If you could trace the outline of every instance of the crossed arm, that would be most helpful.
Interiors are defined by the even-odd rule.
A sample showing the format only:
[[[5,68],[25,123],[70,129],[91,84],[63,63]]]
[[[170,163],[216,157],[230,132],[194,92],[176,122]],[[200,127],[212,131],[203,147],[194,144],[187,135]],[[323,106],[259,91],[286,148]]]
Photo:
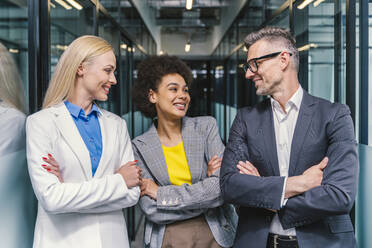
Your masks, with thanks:
[[[131,206],[137,203],[139,195],[139,188],[135,186],[140,184],[139,176],[140,172],[139,168],[135,169],[133,165],[124,166],[128,176],[133,178],[126,181],[125,177],[119,173],[104,176],[87,181],[77,182],[64,182],[63,178],[60,173],[58,164],[51,155],[46,156],[45,151],[52,151],[51,139],[44,130],[48,130],[52,124],[42,122],[36,119],[32,119],[27,122],[27,151],[29,171],[35,194],[44,210],[52,214],[77,212],[82,213],[98,213],[112,211]],[[123,134],[123,143],[120,149],[120,160],[123,161],[133,158],[130,139],[122,133],[127,130],[124,124],[121,134]],[[119,171],[125,169],[120,167]]]
[[[288,177],[284,186],[284,178],[276,176],[261,177],[254,165],[248,162],[249,155],[247,155],[248,147],[244,135],[245,131],[239,113],[230,131],[230,138],[225,152],[221,170],[221,181],[222,195],[226,201],[244,206],[272,209],[278,211],[284,229],[312,223],[330,215],[344,214],[350,211],[355,197],[358,167],[357,156],[352,123],[347,107],[341,107],[327,128],[327,136],[330,137],[326,157],[320,163],[311,167],[298,176]],[[289,200],[282,207],[281,196],[285,187],[285,198]],[[241,156],[246,153],[246,158]]]

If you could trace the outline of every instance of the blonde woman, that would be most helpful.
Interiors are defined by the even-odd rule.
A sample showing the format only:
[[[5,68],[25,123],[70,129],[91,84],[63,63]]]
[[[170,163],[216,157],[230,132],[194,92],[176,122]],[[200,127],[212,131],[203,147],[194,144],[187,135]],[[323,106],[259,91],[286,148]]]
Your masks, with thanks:
[[[104,40],[95,36],[82,36],[71,43],[59,60],[47,91],[42,110],[28,117],[26,126],[27,140],[27,156],[29,172],[34,190],[39,201],[34,240],[34,247],[43,248],[74,248],[99,248],[103,247],[118,248],[129,248],[126,225],[122,209],[137,204],[140,192],[139,187],[141,170],[135,165],[130,138],[124,120],[114,114],[99,108],[94,101],[106,101],[111,87],[117,83],[114,74],[116,62],[112,47]]]

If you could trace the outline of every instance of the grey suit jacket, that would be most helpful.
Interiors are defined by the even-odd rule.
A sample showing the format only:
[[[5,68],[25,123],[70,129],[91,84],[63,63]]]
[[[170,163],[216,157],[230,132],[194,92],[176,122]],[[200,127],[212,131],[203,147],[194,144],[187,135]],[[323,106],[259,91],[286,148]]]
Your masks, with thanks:
[[[160,186],[158,190],[156,201],[147,196],[140,198],[140,207],[146,216],[145,235],[144,239],[145,247],[152,247],[156,248],[161,247],[166,224],[184,220],[204,214],[210,228],[216,241],[223,247],[231,247],[235,236],[237,221],[237,216],[234,208],[230,205],[224,204],[220,194],[219,175],[219,171],[210,177],[207,177],[207,173],[208,161],[215,155],[221,157],[224,150],[224,146],[221,141],[218,131],[215,119],[211,117],[203,117],[191,118],[185,117],[182,121],[182,137],[186,155],[192,179],[192,185],[184,184],[180,186],[171,185],[162,147],[154,125],[144,134],[135,138],[133,142],[134,155],[138,162],[137,164],[142,168],[142,174],[144,178],[151,178]]]
[[[321,161],[326,155],[329,159],[328,165],[324,170],[322,185],[289,199],[284,207],[280,208],[284,177],[280,177],[271,104],[269,99],[263,101],[252,108],[244,108],[239,110],[231,129],[228,143],[225,151],[221,169],[221,187],[223,198],[228,202],[240,205],[239,211],[239,223],[234,247],[255,248],[265,248],[270,226],[274,213],[266,209],[278,210],[279,218],[284,229],[295,227],[300,248],[350,248],[357,247],[349,214],[356,196],[358,175],[358,162],[357,149],[352,121],[348,107],[344,105],[327,101],[310,95],[305,91],[293,137],[291,148],[289,170],[289,177],[302,174],[305,170]],[[235,164],[240,160],[249,160],[258,170],[261,177],[239,174]]]

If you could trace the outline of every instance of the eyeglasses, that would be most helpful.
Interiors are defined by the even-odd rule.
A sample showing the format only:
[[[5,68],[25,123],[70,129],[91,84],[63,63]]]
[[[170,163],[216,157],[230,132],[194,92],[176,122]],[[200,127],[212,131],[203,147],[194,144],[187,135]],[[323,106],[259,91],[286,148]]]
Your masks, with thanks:
[[[273,58],[277,56],[283,52],[281,51],[282,52],[277,52],[269,54],[259,57],[251,59],[245,64],[243,66],[244,71],[247,72],[248,68],[252,73],[256,73],[258,70],[258,66],[257,61],[262,59]],[[288,52],[288,53],[291,57],[292,55],[293,54]]]

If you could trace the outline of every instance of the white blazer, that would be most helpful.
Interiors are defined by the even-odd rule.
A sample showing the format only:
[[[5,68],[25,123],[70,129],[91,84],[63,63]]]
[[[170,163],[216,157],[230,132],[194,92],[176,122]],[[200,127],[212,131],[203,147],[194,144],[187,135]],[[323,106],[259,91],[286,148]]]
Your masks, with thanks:
[[[27,148],[27,158],[29,172],[34,191],[38,200],[38,211],[34,235],[34,248],[107,248],[129,248],[127,229],[122,209],[136,204],[139,198],[140,191],[139,186],[129,189],[121,175],[113,173],[122,165],[134,160],[132,148],[125,121],[116,115],[101,109],[98,117],[101,129],[103,149],[101,159],[94,177],[92,177],[91,162],[88,150],[71,116],[63,102],[52,107],[40,111],[28,117],[26,124]],[[52,154],[59,164],[64,183],[60,183],[56,176],[46,171],[41,165],[45,163],[41,158],[49,153]]]

